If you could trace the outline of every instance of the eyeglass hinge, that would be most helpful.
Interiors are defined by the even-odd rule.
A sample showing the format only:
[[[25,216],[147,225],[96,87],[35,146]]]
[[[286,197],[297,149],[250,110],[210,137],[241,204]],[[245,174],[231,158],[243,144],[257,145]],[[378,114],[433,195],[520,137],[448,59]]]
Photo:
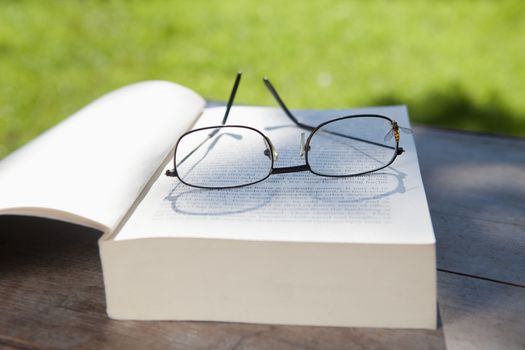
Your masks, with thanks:
[[[166,170],[165,175],[171,177],[176,177],[177,175],[177,173],[175,169],[171,170],[167,169],[169,170]]]
[[[397,155],[400,155],[406,151],[401,147],[400,146],[397,150]]]

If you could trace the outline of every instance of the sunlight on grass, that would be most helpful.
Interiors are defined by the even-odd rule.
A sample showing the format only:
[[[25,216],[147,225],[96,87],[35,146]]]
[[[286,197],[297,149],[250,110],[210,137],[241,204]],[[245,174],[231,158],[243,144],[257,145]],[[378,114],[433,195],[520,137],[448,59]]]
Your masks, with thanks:
[[[0,158],[99,96],[115,88],[140,80],[161,79],[178,82],[191,88],[209,99],[226,100],[236,70],[241,69],[245,74],[238,96],[238,103],[274,104],[260,80],[264,75],[269,76],[292,108],[346,108],[384,103],[408,103],[413,121],[432,125],[525,136],[525,66],[525,1],[473,2],[421,2],[411,1],[379,2],[326,1],[310,2],[176,1],[25,1],[21,2],[1,2],[0,21]]]

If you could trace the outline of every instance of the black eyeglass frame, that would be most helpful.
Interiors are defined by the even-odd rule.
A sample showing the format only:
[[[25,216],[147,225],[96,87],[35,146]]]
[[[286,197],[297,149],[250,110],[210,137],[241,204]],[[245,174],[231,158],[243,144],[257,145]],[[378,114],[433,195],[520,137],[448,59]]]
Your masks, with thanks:
[[[399,146],[399,134],[397,122],[386,116],[375,114],[363,114],[344,116],[329,120],[320,124],[315,127],[299,122],[286,106],[269,80],[265,77],[263,81],[286,115],[293,121],[296,126],[311,131],[304,146],[305,158],[305,164],[295,166],[283,167],[274,167],[276,150],[269,137],[260,131],[252,127],[244,125],[225,125],[240,81],[241,73],[238,73],[230,96],[222,123],[222,125],[205,127],[191,130],[180,136],[175,146],[173,159],[174,169],[166,171],[165,176],[176,177],[184,184],[191,187],[205,189],[226,189],[239,188],[256,184],[260,182],[264,181],[274,174],[293,173],[298,172],[309,171],[318,176],[333,178],[344,178],[360,176],[378,171],[389,166],[394,162],[398,155],[404,154],[404,149]],[[200,186],[188,183],[178,176],[177,167],[177,151],[180,141],[186,136],[192,133],[211,129],[218,130],[212,133],[207,140],[212,137],[222,128],[242,128],[254,131],[262,136],[266,143],[270,148],[269,156],[271,161],[271,167],[269,173],[264,178],[250,183],[232,186]],[[342,120],[357,118],[368,118],[380,118],[386,120],[391,123],[395,138],[395,146],[390,146],[346,135],[330,132],[336,135],[378,145],[378,146],[394,150],[392,159],[384,165],[375,169],[358,173],[346,175],[330,175],[318,173],[311,169],[308,159],[308,153],[310,149],[310,143],[312,138],[319,129],[328,124]],[[203,143],[200,144],[194,151],[198,149]]]

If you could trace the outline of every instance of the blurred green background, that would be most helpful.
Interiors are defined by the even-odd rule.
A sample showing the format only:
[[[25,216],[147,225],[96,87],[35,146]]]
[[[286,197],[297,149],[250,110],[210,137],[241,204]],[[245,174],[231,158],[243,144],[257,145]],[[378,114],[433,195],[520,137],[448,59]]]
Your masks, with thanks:
[[[101,95],[121,86],[141,80],[160,79],[178,82],[213,100],[226,100],[236,71],[241,69],[245,74],[236,102],[264,105],[275,105],[261,82],[261,77],[268,74],[291,108],[339,108],[400,103],[408,104],[412,120],[417,123],[459,129],[525,136],[525,1],[276,1],[50,1],[34,0],[30,1],[0,1],[0,158]]]

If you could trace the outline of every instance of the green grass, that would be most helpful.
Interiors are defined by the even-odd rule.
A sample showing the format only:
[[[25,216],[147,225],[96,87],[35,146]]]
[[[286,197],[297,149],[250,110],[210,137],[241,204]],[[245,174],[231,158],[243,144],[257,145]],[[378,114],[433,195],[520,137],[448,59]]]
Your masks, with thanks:
[[[226,100],[236,71],[240,68],[245,73],[237,101],[241,103],[274,104],[261,82],[261,76],[269,76],[292,108],[341,108],[389,103],[407,103],[414,122],[445,127],[525,136],[525,1],[442,1],[436,2],[410,1],[212,1],[36,1],[0,1],[0,158],[102,94],[132,82],[150,79],[171,80],[190,87],[209,99]]]

